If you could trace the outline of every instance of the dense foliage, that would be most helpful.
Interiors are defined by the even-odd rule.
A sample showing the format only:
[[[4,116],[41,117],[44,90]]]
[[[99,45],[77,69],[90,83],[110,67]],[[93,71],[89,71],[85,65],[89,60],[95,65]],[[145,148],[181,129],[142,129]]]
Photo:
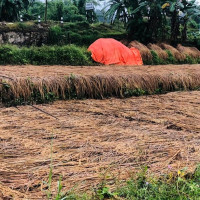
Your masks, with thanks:
[[[200,47],[200,35],[199,31],[200,15],[200,6],[196,5],[196,0],[172,0],[168,1],[164,0],[154,0],[150,1],[144,0],[109,0],[106,6],[102,11],[103,15],[108,18],[111,23],[123,23],[128,34],[129,40],[137,40],[145,44],[151,42],[155,43],[159,41],[165,41],[174,44],[180,43],[185,44],[189,43],[192,45],[196,44],[197,47]],[[2,0],[0,4],[0,21],[14,21],[19,20],[19,17],[22,13],[24,21],[29,20],[37,20],[39,15],[43,22],[47,13],[47,20],[60,21],[62,16],[64,22],[71,22],[71,23],[88,21],[90,23],[98,21],[95,12],[91,11],[86,12],[85,8],[86,2],[92,2],[96,5],[100,2],[96,0],[47,0],[46,3],[38,0]],[[61,30],[65,33],[65,28]],[[88,35],[91,35],[89,31],[88,29]],[[55,33],[55,27],[53,31]]]
[[[47,4],[47,20],[49,20],[60,21],[62,16],[65,22],[70,22],[85,21],[87,16],[87,20],[91,22],[97,20],[96,16],[94,12],[87,12],[87,15],[85,9],[85,5],[87,0],[77,0],[72,1],[68,0],[49,0]],[[25,20],[37,20],[39,15],[43,21],[44,18],[45,8],[46,5],[42,2],[38,0],[37,0],[32,4],[30,5],[28,9],[24,14]],[[98,3],[94,0],[93,0],[94,4]]]
[[[54,25],[50,27],[49,32],[48,44],[51,45],[60,44],[58,45],[70,44],[74,44],[84,46],[88,46],[96,40],[100,38],[114,38],[118,40],[120,40],[126,37],[126,34],[122,26],[113,26],[106,24],[92,24],[92,25],[87,22],[83,21],[85,22],[79,22],[67,23],[63,24],[63,26],[58,25]]]
[[[54,46],[32,47],[28,48],[26,47],[20,48],[16,46],[6,45],[2,45],[4,46],[0,46],[0,63],[1,65],[12,64],[14,65],[19,64],[23,64],[44,65],[91,65],[91,62],[92,63],[90,54],[85,48],[77,47],[73,45],[59,47],[61,46]]]
[[[0,5],[0,21],[17,21],[15,20],[19,19],[19,15],[22,10],[27,9],[30,2],[30,0],[1,0]]]
[[[185,42],[187,38],[188,27],[193,24],[197,32],[199,20],[200,12],[200,7],[195,4],[195,0],[190,1],[188,0],[173,0],[169,1],[163,0],[154,0],[150,1],[142,0],[141,1],[137,0],[134,1],[130,0],[110,0],[108,7],[107,14],[111,19],[113,23],[117,20],[123,21],[129,33],[129,37],[134,39],[139,40],[145,43],[148,42],[154,42],[158,40],[168,40],[175,43],[179,40],[180,41]]]

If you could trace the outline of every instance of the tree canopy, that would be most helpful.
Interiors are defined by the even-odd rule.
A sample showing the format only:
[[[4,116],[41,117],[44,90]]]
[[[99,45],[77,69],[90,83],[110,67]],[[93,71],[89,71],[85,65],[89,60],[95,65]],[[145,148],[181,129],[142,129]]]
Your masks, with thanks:
[[[20,11],[24,10],[22,9],[27,9],[30,2],[29,0],[1,0],[0,5],[0,21],[16,21],[19,17]]]
[[[196,0],[172,0],[168,1],[164,0],[153,0],[149,1],[145,0],[110,0],[107,6],[109,8],[106,13],[113,23],[117,20],[119,20],[123,22],[128,30],[129,36],[135,39],[143,40],[143,42],[150,41],[156,41],[159,39],[164,40],[169,39],[172,41],[176,42],[179,36],[183,40],[181,41],[185,41],[187,37],[187,28],[190,20],[199,20],[200,14],[200,10],[196,3],[195,4]]]

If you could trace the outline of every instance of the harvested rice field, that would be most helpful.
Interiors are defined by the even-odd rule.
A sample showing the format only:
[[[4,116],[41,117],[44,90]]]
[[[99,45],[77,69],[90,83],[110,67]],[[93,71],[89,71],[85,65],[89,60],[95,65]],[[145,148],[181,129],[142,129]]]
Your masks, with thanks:
[[[94,99],[59,101],[49,104],[31,105],[12,107],[0,106],[0,198],[15,199],[45,199],[47,186],[44,182],[48,181],[51,162],[53,167],[53,175],[52,190],[56,191],[58,178],[62,175],[62,184],[66,190],[73,187],[79,191],[85,191],[96,185],[106,176],[111,185],[116,180],[124,180],[130,177],[135,171],[140,170],[141,166],[149,166],[149,172],[158,175],[167,172],[169,164],[174,171],[186,167],[192,172],[200,161],[200,91],[184,91],[182,92],[175,92],[159,95],[154,95],[126,98],[111,98],[100,100]],[[115,67],[66,67],[56,66],[52,67],[12,66],[0,66],[0,74],[5,76],[22,78],[27,77],[35,77],[40,78],[73,74],[88,75],[102,74],[106,75],[143,73],[162,74],[176,73],[187,74],[200,74],[200,65],[171,66]]]
[[[140,66],[114,66],[116,65],[110,66],[70,66],[34,66],[30,65],[22,66],[0,66],[0,75],[5,75],[13,77],[26,77],[24,78],[31,77],[40,78],[56,76],[67,76],[72,74],[85,76],[100,75],[117,75],[117,76],[121,75],[140,74],[138,75],[149,74],[159,74],[188,73],[200,73],[200,64],[190,65],[187,64],[183,65],[174,65]]]

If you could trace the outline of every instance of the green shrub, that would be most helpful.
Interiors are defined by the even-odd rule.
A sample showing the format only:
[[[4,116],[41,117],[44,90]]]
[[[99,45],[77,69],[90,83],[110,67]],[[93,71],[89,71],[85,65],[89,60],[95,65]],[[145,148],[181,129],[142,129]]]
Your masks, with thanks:
[[[50,27],[49,32],[48,39],[48,43],[51,44],[58,44],[56,45],[64,43],[65,38],[64,35],[64,34],[61,27],[57,25],[55,26]]]
[[[199,200],[200,194],[200,167],[198,166],[193,174],[187,173],[186,169],[178,170],[178,172],[172,172],[171,170],[166,174],[156,177],[153,174],[149,175],[147,174],[148,168],[144,166],[141,171],[133,175],[129,180],[124,183],[124,181],[119,181],[115,176],[110,189],[109,184],[109,180],[105,177],[102,182],[97,185],[93,189],[93,191],[89,191],[86,193],[79,192],[72,189],[64,193],[63,190],[61,179],[59,180],[58,185],[57,194],[51,194],[59,198],[53,198],[59,200],[63,199],[74,200],[110,200],[118,199],[129,200]]]
[[[76,33],[70,31],[68,34],[69,34],[69,36],[71,43],[78,44],[82,44],[82,40],[81,42],[82,38],[82,36],[80,34]]]
[[[193,58],[190,56],[186,55],[186,59],[184,60],[186,64],[198,64],[198,59]]]
[[[89,29],[90,28],[90,24],[88,22],[84,21],[82,22],[77,22],[76,24],[78,28],[83,29]]]
[[[84,48],[78,47],[74,45],[64,46],[52,46],[32,47],[28,48],[24,47],[20,48],[15,46],[9,45],[4,45],[0,46],[0,64],[2,65],[9,64],[13,65],[20,64],[46,65],[75,65],[73,66],[80,65],[89,65],[94,64],[91,59],[90,53],[88,52],[86,48]]]
[[[161,61],[159,57],[155,51],[151,50],[152,57],[152,61],[154,65],[158,65],[161,64]]]
[[[167,63],[168,64],[174,64],[179,63],[177,61],[169,50],[166,50],[167,54],[168,54]]]
[[[21,65],[19,64],[24,64],[28,63],[25,52],[20,50],[17,46],[11,45],[1,45],[0,48],[0,65],[15,64],[15,65],[17,64]],[[26,49],[28,48],[24,48],[24,50]]]

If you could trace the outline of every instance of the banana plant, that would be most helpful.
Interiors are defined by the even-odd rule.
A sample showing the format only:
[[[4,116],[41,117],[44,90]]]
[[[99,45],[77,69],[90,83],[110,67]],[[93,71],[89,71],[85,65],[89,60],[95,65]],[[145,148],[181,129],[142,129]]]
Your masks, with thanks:
[[[197,10],[196,0],[190,0],[192,1],[186,0],[176,0],[174,1],[169,1],[170,5],[169,11],[171,12],[171,40],[173,41],[177,41],[177,39],[180,34],[180,26],[182,23],[183,28],[181,32],[181,37],[183,42],[185,42],[187,39],[187,26],[189,19],[194,18],[200,16],[200,11],[198,8]]]
[[[129,1],[125,0],[110,0],[107,5],[103,10],[105,11],[106,9],[105,16],[107,17],[111,20],[111,24],[112,22],[113,24],[116,19],[120,20],[121,19],[124,23],[125,24],[127,23],[129,15],[128,16],[129,7],[130,9],[129,5],[130,7]]]
[[[151,39],[155,39],[157,38],[160,31],[163,38],[166,31],[165,29],[166,25],[166,16],[164,11],[162,7],[164,3],[167,3],[163,0],[150,0],[152,1],[145,0],[141,0],[139,3],[138,7],[133,10],[132,10],[131,14],[135,16],[138,12],[142,13],[143,17],[143,20],[147,20],[147,30],[148,34]]]

